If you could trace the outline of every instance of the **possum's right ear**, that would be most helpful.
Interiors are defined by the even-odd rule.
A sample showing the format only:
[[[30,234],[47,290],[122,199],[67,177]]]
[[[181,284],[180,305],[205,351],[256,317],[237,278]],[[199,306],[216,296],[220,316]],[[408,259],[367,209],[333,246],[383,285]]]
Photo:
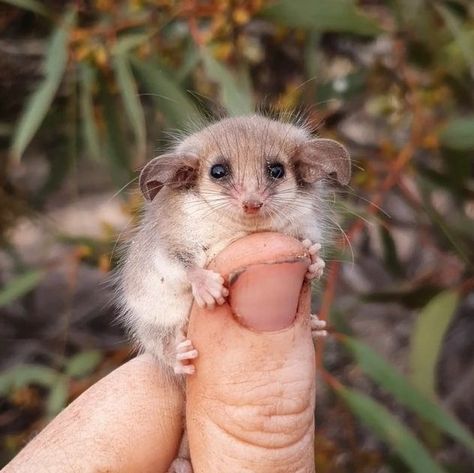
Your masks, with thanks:
[[[195,154],[189,153],[168,153],[155,158],[146,164],[142,170],[139,179],[140,188],[144,196],[147,200],[152,201],[157,194],[165,185],[175,189],[188,188],[192,186],[196,179],[199,166],[199,159]]]

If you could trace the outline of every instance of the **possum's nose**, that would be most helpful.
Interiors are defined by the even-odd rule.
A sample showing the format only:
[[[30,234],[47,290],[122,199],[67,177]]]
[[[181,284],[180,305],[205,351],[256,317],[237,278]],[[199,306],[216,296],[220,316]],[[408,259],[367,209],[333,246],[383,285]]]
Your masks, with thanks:
[[[254,199],[250,199],[242,202],[242,206],[243,208],[245,213],[252,214],[258,213],[259,209],[260,209],[264,203],[259,200]]]

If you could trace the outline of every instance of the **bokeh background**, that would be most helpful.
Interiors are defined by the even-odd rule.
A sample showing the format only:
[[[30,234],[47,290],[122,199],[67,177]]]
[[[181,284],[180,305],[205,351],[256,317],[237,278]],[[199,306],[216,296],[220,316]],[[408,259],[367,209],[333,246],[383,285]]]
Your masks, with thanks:
[[[2,0],[0,6],[0,461],[3,465],[58,412],[90,385],[132,356],[124,334],[115,322],[114,295],[106,282],[120,255],[118,249],[135,223],[142,203],[136,188],[136,171],[196,118],[248,113],[257,108],[267,113],[305,117],[320,135],[345,142],[353,157],[352,186],[334,193],[335,244],[329,255],[326,275],[314,295],[314,305],[331,324],[332,335],[318,349],[318,382],[316,460],[317,472],[473,472],[474,441],[470,432],[474,425],[474,220],[474,2],[467,0],[220,0],[89,0],[65,1]]]

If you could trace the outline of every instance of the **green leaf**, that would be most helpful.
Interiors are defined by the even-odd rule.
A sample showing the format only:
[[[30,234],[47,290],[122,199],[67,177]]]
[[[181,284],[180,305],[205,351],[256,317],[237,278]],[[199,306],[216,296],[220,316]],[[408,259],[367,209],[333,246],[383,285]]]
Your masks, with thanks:
[[[329,315],[330,317],[330,323],[339,334],[351,335],[353,334],[353,330],[351,326],[348,321],[347,312],[342,310],[339,310],[335,308],[332,308]]]
[[[21,8],[46,17],[51,17],[51,13],[39,2],[35,0],[2,0],[3,2],[19,8]]]
[[[125,134],[122,126],[121,115],[117,113],[118,106],[116,102],[109,92],[109,86],[104,77],[100,76],[99,81],[99,90],[100,102],[103,108],[106,136],[106,154],[110,162],[111,173],[114,181],[121,188],[129,179],[131,175],[128,144],[124,138]]]
[[[423,308],[419,314],[412,334],[410,350],[410,356],[411,378],[415,386],[422,392],[428,396],[435,398],[435,370],[445,333],[454,314],[458,304],[459,296],[455,291],[450,290],[446,290],[436,296]]]
[[[449,8],[439,4],[435,4],[434,6],[443,19],[445,23],[455,40],[459,48],[459,49],[471,71],[474,71],[474,51],[472,47],[472,30],[465,31],[463,30],[461,21],[453,14]]]
[[[353,338],[347,337],[343,337],[342,342],[345,346],[353,355],[361,369],[372,379],[382,387],[391,393],[397,401],[414,411],[419,417],[429,422],[453,437],[463,444],[469,449],[474,452],[474,439],[468,430],[452,415],[448,412],[439,404],[419,391],[399,372],[379,355],[366,345]]]
[[[189,75],[195,68],[200,61],[200,57],[199,52],[192,40],[189,40],[184,52],[182,62],[179,68],[176,72],[176,78],[180,83],[184,82]]]
[[[336,393],[340,396],[354,414],[383,441],[392,447],[411,470],[416,473],[443,473],[446,471],[440,467],[430,455],[426,449],[409,429],[393,416],[387,409],[377,402],[365,395],[357,391],[339,385],[335,389]]]
[[[84,140],[89,154],[94,160],[99,160],[101,156],[100,140],[100,136],[95,117],[94,110],[93,89],[96,77],[96,72],[91,66],[84,62],[79,65],[80,95],[80,102],[81,122],[83,130]]]
[[[22,364],[14,367],[0,374],[0,394],[7,395],[10,391],[30,385],[35,384],[49,388],[54,384],[58,376],[57,372],[50,368],[42,365],[28,364]]]
[[[119,38],[113,49],[113,55],[123,55],[127,54],[131,50],[135,48],[144,43],[150,39],[150,33],[129,33],[121,36]]]
[[[389,230],[384,226],[379,227],[383,249],[383,254],[385,266],[393,275],[398,276],[403,275],[403,267],[400,262],[395,242]]]
[[[422,307],[437,294],[440,292],[439,287],[422,280],[418,282],[409,281],[405,281],[392,287],[382,290],[364,294],[361,295],[362,300],[366,302],[379,302],[383,303],[394,302],[405,305],[407,307],[414,309]]]
[[[67,361],[66,366],[66,373],[70,376],[75,378],[79,378],[84,377],[90,374],[98,365],[101,361],[103,357],[101,352],[96,350],[90,350],[78,354],[72,357]]]
[[[198,115],[197,111],[192,101],[184,92],[174,77],[158,65],[156,63],[144,62],[136,58],[132,58],[131,63],[139,78],[146,92],[152,96],[160,110],[169,124],[180,128],[187,125],[195,119]]]
[[[434,209],[430,202],[426,201],[425,208],[426,212],[434,225],[434,228],[438,228],[454,250],[455,250],[461,260],[469,264],[469,247],[458,235],[455,228],[451,223],[447,223],[446,218]]]
[[[376,22],[360,12],[352,0],[281,0],[263,10],[263,14],[279,23],[290,27],[303,28],[323,32],[338,32],[372,36],[377,34],[381,31]]]
[[[458,80],[464,81],[467,74],[473,75],[471,71],[474,71],[474,65],[472,55],[467,51],[474,51],[474,29],[468,26],[455,33],[452,32],[455,39],[448,43],[443,45],[437,52],[436,61],[441,64],[449,64],[449,68],[445,72],[450,75],[454,76]],[[469,87],[467,82],[465,87]]]
[[[202,49],[202,57],[206,71],[210,79],[216,82],[220,88],[220,97],[222,104],[230,115],[236,116],[253,113],[256,110],[253,102],[250,80],[247,73],[243,70],[238,73],[233,73],[222,64],[217,61],[208,50]]]
[[[138,96],[138,93],[134,78],[132,74],[128,58],[125,54],[121,53],[115,55],[114,64],[115,75],[119,89],[128,119],[132,127],[137,143],[137,162],[142,164],[145,160],[146,134],[144,112]]]
[[[16,128],[11,147],[11,154],[14,160],[19,161],[26,148],[36,133],[48,111],[60,84],[67,66],[68,56],[68,49],[69,31],[75,20],[75,11],[70,11],[64,17],[61,23],[54,32],[50,40],[46,53],[44,65],[44,78],[28,101],[23,113]]]
[[[69,381],[68,377],[63,375],[59,375],[54,383],[51,387],[49,394],[47,398],[46,409],[47,415],[50,419],[55,416],[67,405],[67,401],[69,394]]]
[[[443,146],[456,150],[463,151],[474,150],[474,116],[467,116],[469,117],[455,118],[449,121],[445,128],[440,132],[440,141]]]
[[[31,270],[17,277],[8,283],[7,285],[0,289],[0,307],[7,305],[20,297],[26,294],[38,285],[43,276],[43,272],[36,270]]]

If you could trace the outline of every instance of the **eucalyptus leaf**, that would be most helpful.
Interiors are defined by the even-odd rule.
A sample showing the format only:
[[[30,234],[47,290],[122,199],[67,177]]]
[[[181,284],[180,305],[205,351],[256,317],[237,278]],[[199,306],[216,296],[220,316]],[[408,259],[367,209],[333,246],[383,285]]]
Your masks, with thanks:
[[[461,20],[457,18],[455,14],[446,6],[439,4],[435,4],[436,9],[443,19],[447,27],[453,36],[465,60],[471,71],[471,74],[474,74],[474,50],[472,47],[472,31],[464,31],[463,29]]]
[[[19,161],[26,148],[36,133],[44,119],[52,103],[64,75],[68,60],[68,42],[70,29],[74,23],[76,16],[75,9],[66,14],[59,25],[54,31],[52,35],[46,52],[44,66],[44,78],[29,99],[16,127],[11,147],[11,156],[17,161]]]
[[[90,350],[78,354],[72,357],[67,361],[65,370],[66,374],[74,378],[79,378],[84,377],[90,374],[98,365],[101,361],[103,357],[102,353],[97,350]]]
[[[67,401],[69,393],[69,379],[63,375],[59,375],[54,383],[51,387],[50,391],[47,398],[46,409],[47,414],[49,418],[56,416],[67,405]]]
[[[416,387],[427,396],[435,398],[435,370],[444,337],[447,329],[455,312],[459,299],[458,293],[452,290],[445,290],[433,298],[419,313],[412,335],[410,347],[410,356],[411,380]]]
[[[380,32],[380,29],[374,20],[360,12],[353,0],[280,0],[273,3],[262,11],[263,15],[279,23],[289,27],[304,28],[321,32],[339,32],[363,35],[372,36]]]
[[[220,97],[222,104],[230,115],[234,116],[248,114],[254,112],[255,108],[252,95],[250,80],[246,71],[240,71],[240,74],[233,73],[221,63],[216,60],[208,50],[202,49],[202,57],[205,68],[209,78],[217,83],[220,89]]]
[[[180,83],[184,82],[191,73],[195,68],[199,62],[200,58],[199,52],[195,45],[193,41],[190,40],[185,50],[184,55],[181,66],[179,68],[176,72],[177,79]]]
[[[385,289],[364,294],[361,295],[362,300],[366,302],[372,302],[387,303],[394,302],[405,305],[405,306],[413,309],[417,309],[423,306],[437,294],[440,292],[439,286],[423,281],[414,284],[411,280],[407,282],[403,282],[393,287],[389,287]]]
[[[132,65],[147,94],[151,95],[160,110],[169,124],[180,128],[190,124],[198,115],[193,103],[181,87],[176,79],[167,71],[155,63],[142,61],[134,57],[132,60]]]
[[[43,16],[51,17],[51,13],[45,7],[41,2],[34,0],[0,0],[13,6],[24,9]]]
[[[383,250],[383,256],[385,264],[386,269],[391,273],[396,276],[403,276],[403,266],[400,261],[398,257],[398,253],[395,241],[392,236],[390,232],[384,225],[379,227]]]
[[[447,222],[445,217],[440,214],[429,202],[427,202],[426,211],[434,225],[434,229],[439,229],[441,234],[443,235],[449,244],[456,252],[462,261],[469,263],[469,251],[470,253],[469,243],[465,243],[456,230],[454,226]]]
[[[80,95],[80,102],[81,122],[83,129],[84,140],[89,154],[94,160],[99,160],[101,156],[100,135],[97,125],[94,110],[93,89],[96,78],[96,73],[95,69],[85,62],[84,62],[79,65]]]
[[[31,270],[13,279],[0,289],[0,308],[14,301],[20,297],[26,294],[37,286],[40,282],[43,276],[43,272],[36,270]]]
[[[106,139],[106,152],[109,160],[112,177],[118,187],[122,187],[131,178],[131,169],[128,143],[124,140],[125,134],[121,115],[117,113],[118,105],[114,97],[110,94],[108,84],[103,76],[99,76],[99,96],[103,111]]]
[[[398,420],[383,406],[369,397],[355,390],[344,387],[340,385],[334,389],[337,393],[347,405],[355,416],[383,441],[395,450],[403,462],[415,473],[445,473],[445,470],[438,465],[427,450],[409,429]]]
[[[421,418],[445,432],[474,452],[474,439],[470,432],[450,413],[441,405],[422,393],[411,384],[408,379],[399,372],[379,355],[365,344],[353,338],[345,336],[342,340],[345,347],[349,350],[356,360],[359,367],[373,380],[393,395],[396,400],[413,411]]]
[[[150,39],[150,34],[144,33],[129,33],[120,37],[119,38],[113,49],[113,55],[123,55],[129,53],[133,49],[141,45]]]
[[[0,375],[0,394],[7,395],[10,391],[34,384],[49,388],[54,384],[58,376],[57,372],[50,368],[42,365],[32,364],[21,364],[3,372]]]
[[[145,159],[146,137],[145,119],[143,109],[139,98],[135,80],[132,74],[128,58],[123,52],[114,56],[114,65],[115,75],[127,116],[135,136],[137,145],[137,163],[143,163]]]
[[[440,141],[442,145],[455,150],[463,151],[474,150],[474,116],[468,116],[464,117],[460,117],[451,119],[440,133]]]

